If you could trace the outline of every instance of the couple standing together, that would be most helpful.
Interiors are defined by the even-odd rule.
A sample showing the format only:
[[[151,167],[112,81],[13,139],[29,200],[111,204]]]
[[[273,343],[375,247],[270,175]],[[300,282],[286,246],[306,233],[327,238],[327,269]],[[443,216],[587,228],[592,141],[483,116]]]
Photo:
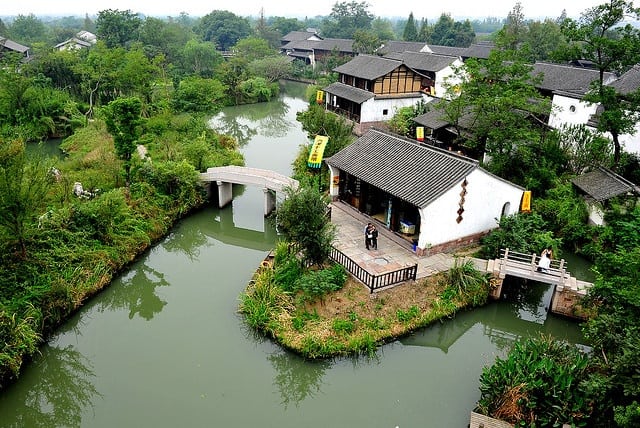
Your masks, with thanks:
[[[365,238],[365,246],[368,251],[371,247],[375,250],[377,250],[377,244],[378,232],[376,228],[372,223],[368,223],[364,228]]]

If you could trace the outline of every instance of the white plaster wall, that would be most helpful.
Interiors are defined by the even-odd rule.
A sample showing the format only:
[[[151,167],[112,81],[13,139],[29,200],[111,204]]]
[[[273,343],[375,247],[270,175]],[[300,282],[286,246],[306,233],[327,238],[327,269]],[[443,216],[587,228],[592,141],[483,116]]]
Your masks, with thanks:
[[[327,164],[329,171],[329,193],[330,197],[338,197],[339,195],[339,181],[337,184],[334,180],[334,177],[338,176],[338,181],[339,179],[340,173],[340,169],[334,167],[328,164]]]
[[[475,234],[491,230],[497,227],[505,202],[510,204],[508,215],[518,212],[523,190],[480,169],[476,169],[467,178],[465,201],[463,206],[464,210],[462,214],[463,219],[460,223],[456,222],[462,190],[462,180],[435,201],[421,211],[421,225],[418,246],[423,248],[444,243]]]
[[[441,98],[445,98],[447,89],[446,90],[445,83],[452,85],[461,83],[461,79],[455,76],[454,67],[459,67],[463,65],[462,60],[455,60],[452,65],[445,68],[441,70],[436,73],[435,86],[435,97]]]
[[[579,124],[586,124],[591,116],[596,113],[597,105],[585,102],[579,99],[560,95],[554,95],[552,101],[552,112],[549,118],[549,125],[554,128],[558,128],[565,124],[570,124],[574,125]],[[575,107],[573,112],[571,107]]]
[[[624,151],[635,154],[640,155],[640,123],[636,123],[635,130],[634,134],[625,134],[620,136],[619,140]]]
[[[399,108],[414,106],[421,100],[428,102],[434,99],[423,94],[420,98],[413,97],[411,98],[392,98],[378,99],[372,98],[362,103],[360,123],[387,121],[391,119]],[[388,114],[384,115],[383,113],[386,108]]]
[[[574,98],[558,95],[554,95],[552,102],[552,112],[549,118],[549,124],[551,127],[558,128],[565,124],[582,124],[586,125],[590,117],[596,113],[597,106]],[[621,145],[624,151],[640,155],[640,123],[637,123],[633,134],[624,134],[619,137]],[[575,111],[571,111],[571,106],[575,107]],[[611,139],[611,134],[606,135]]]
[[[604,216],[604,212],[601,204],[597,202],[587,202],[587,207],[589,216],[588,217],[589,221],[594,224],[600,226],[605,225]]]

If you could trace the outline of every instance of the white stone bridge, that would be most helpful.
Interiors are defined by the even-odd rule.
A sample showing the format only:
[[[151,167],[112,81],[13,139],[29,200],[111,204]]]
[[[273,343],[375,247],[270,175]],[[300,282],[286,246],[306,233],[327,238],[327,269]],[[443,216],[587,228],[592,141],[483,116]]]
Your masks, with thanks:
[[[265,195],[264,210],[265,217],[274,210],[276,205],[276,192],[282,192],[287,188],[297,189],[299,184],[297,180],[291,178],[273,171],[269,170],[237,166],[225,166],[219,167],[208,168],[206,172],[200,174],[200,178],[205,184],[207,188],[207,192],[209,196],[213,195],[213,183],[217,184],[217,194],[218,204],[220,208],[224,207],[233,200],[232,184],[252,185],[261,187]]]

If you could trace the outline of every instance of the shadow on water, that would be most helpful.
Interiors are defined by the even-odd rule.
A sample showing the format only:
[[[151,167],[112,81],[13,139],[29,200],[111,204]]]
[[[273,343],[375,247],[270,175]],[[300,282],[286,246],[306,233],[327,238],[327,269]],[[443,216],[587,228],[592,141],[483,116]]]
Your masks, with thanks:
[[[167,286],[171,285],[165,278],[163,273],[156,270],[144,263],[137,263],[131,267],[127,273],[118,279],[119,285],[119,290],[117,293],[110,290],[104,294],[104,298],[100,299],[99,311],[105,311],[106,310],[111,311],[121,309],[127,309],[129,319],[133,319],[135,315],[150,322],[155,316],[161,312],[167,303],[158,296],[156,288],[160,286]]]
[[[430,347],[439,349],[446,354],[456,341],[476,325],[481,326],[483,335],[489,337],[492,343],[503,352],[510,350],[513,344],[522,338],[533,337],[541,334],[549,335],[573,344],[582,345],[587,344],[581,332],[579,322],[547,313],[554,287],[548,284],[507,277],[503,286],[502,298],[483,307],[456,314],[454,318],[442,323],[437,323],[422,331],[400,340],[405,345]]]
[[[267,358],[274,369],[275,373],[274,384],[280,393],[281,399],[281,403],[285,409],[292,404],[297,407],[302,402],[313,397],[321,392],[323,384],[322,380],[325,374],[325,371],[331,368],[331,362],[326,360],[314,361],[308,361],[293,354],[280,352],[271,354]]]
[[[42,349],[42,356],[36,360],[22,376],[21,382],[33,382],[33,386],[27,389],[13,385],[9,387],[0,402],[0,427],[5,428],[42,427],[42,428],[76,426],[81,426],[83,412],[93,407],[95,398],[101,397],[94,385],[95,375],[92,370],[91,362],[70,345],[63,348],[59,347],[46,347]],[[10,393],[14,388],[17,393]]]

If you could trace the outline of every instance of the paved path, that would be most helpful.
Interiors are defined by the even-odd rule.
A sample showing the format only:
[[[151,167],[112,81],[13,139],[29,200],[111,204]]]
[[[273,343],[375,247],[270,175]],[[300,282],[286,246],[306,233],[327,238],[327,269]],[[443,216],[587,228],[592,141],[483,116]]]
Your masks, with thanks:
[[[448,269],[453,265],[455,258],[452,254],[440,253],[429,256],[418,257],[410,248],[410,244],[398,237],[375,220],[365,215],[343,202],[335,202],[331,204],[332,211],[331,215],[332,223],[337,226],[336,240],[333,244],[336,248],[361,265],[372,274],[379,274],[418,264],[417,278],[423,278]],[[368,221],[373,222],[379,230],[378,250],[366,250],[364,240],[364,228]],[[473,259],[477,268],[486,270],[486,260]]]

